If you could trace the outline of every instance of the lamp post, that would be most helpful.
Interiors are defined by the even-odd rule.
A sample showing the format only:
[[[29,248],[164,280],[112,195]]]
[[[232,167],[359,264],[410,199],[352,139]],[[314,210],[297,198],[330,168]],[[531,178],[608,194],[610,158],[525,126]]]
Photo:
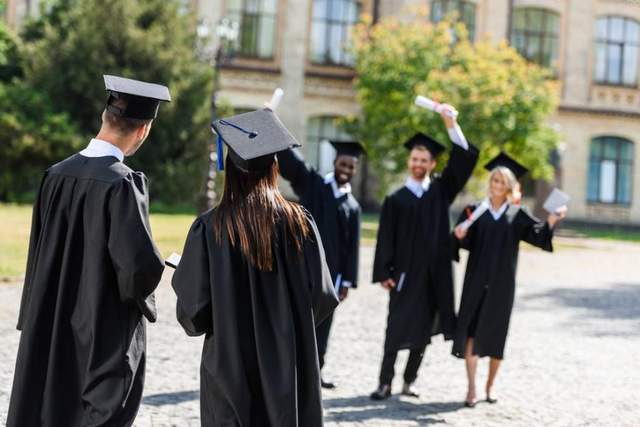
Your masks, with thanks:
[[[214,79],[211,100],[211,113],[212,121],[216,120],[218,115],[217,110],[217,93],[220,88],[220,70],[224,62],[233,57],[233,48],[239,33],[239,25],[237,22],[227,18],[222,18],[216,26],[216,33],[218,40],[218,45],[214,57]],[[208,161],[205,200],[206,198],[206,209],[213,209],[216,199],[215,186],[217,155],[217,139],[212,134],[208,149]],[[199,30],[199,34],[206,37],[208,30],[202,27]]]

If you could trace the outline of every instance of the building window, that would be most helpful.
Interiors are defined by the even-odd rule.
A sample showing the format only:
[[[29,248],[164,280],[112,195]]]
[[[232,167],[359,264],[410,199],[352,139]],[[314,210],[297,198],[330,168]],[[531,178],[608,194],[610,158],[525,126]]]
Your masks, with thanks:
[[[313,167],[321,174],[325,174],[333,171],[333,164],[336,153],[334,149],[328,141],[332,139],[348,140],[351,137],[337,126],[338,117],[330,116],[322,116],[320,117],[314,117],[309,119],[307,125],[307,142],[304,153],[306,162]]]
[[[622,138],[606,136],[593,139],[591,143],[588,179],[588,202],[619,204],[629,205],[631,203],[633,158],[633,142]]]
[[[597,19],[596,30],[596,54],[595,79],[597,83],[628,86],[636,86],[638,77],[638,65],[640,41],[640,25],[637,21],[627,18],[609,16]]]
[[[341,65],[352,66],[354,61],[353,57],[349,51],[351,44],[351,31],[358,19],[360,9],[359,0],[313,0],[313,7],[310,54],[312,63],[328,65]]]
[[[452,13],[456,13],[457,19],[465,25],[468,31],[470,40],[475,40],[476,5],[470,1],[458,0],[432,0],[431,3],[431,14],[430,12],[431,21],[435,23],[439,22],[446,18]]]
[[[534,8],[516,8],[513,13],[511,34],[510,37],[512,46],[524,57],[528,60],[545,67],[556,69],[559,55],[559,15],[553,12],[547,10]]]
[[[227,7],[227,17],[239,23],[240,29],[238,39],[236,43],[236,53],[240,56],[250,57],[262,59],[268,59],[272,58],[274,54],[275,36],[277,12],[277,0],[228,0]]]

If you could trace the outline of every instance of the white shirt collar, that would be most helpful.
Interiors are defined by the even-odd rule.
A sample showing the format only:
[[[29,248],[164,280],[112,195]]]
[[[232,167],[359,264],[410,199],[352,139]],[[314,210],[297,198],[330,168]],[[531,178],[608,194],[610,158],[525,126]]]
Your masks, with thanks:
[[[405,184],[406,187],[420,199],[424,193],[428,191],[430,184],[430,179],[428,176],[422,181],[418,181],[414,179],[411,176],[406,179]]]
[[[334,173],[330,173],[325,176],[324,180],[325,184],[331,184],[334,196],[336,199],[341,197],[352,192],[351,183],[346,183],[339,188],[335,179]]]
[[[483,201],[483,202],[488,208],[489,211],[495,220],[498,220],[503,214],[506,210],[508,206],[508,201],[506,201],[501,205],[499,209],[495,210],[489,199],[488,198]]]
[[[121,162],[124,160],[124,153],[117,147],[109,142],[93,138],[90,142],[86,148],[79,153],[86,157],[99,157],[112,156],[116,158]]]

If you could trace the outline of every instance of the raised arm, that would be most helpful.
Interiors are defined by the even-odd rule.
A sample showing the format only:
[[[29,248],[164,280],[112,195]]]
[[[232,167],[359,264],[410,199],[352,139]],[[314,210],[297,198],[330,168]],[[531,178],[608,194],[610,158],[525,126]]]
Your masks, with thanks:
[[[309,190],[315,172],[309,168],[300,154],[294,149],[290,149],[277,154],[280,172],[283,178],[289,181],[294,191],[298,197],[302,197],[305,192]]]
[[[456,110],[451,106],[444,103],[440,114],[447,129],[449,137],[453,145],[449,160],[442,174],[443,189],[449,204],[453,203],[458,193],[463,189],[471,175],[478,159],[478,150],[468,142],[463,132],[456,119],[456,115],[448,114],[448,110]]]

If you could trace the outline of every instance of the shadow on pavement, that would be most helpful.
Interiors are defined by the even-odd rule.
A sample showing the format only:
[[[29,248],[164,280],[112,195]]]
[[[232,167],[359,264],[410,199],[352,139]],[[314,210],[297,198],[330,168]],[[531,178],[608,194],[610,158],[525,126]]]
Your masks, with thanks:
[[[345,398],[324,399],[324,407],[326,411],[325,421],[336,422],[378,420],[414,420],[422,424],[434,424],[447,423],[444,419],[437,416],[439,415],[465,409],[462,401],[448,402],[429,402],[401,400],[396,396],[384,401],[373,401],[367,395]]]
[[[640,320],[640,283],[616,283],[607,288],[594,289],[590,288],[586,289],[577,287],[569,288],[558,288],[542,293],[527,295],[520,297],[525,302],[534,301],[542,299],[550,299],[563,306],[571,308],[583,309],[584,311],[578,314],[577,318],[584,319],[633,320]],[[628,335],[629,331],[625,329],[624,333],[613,328],[604,335]],[[640,333],[640,328],[636,328],[637,332]],[[600,332],[596,335],[600,335],[604,332]]]
[[[199,390],[194,390],[192,391],[183,391],[150,395],[143,398],[142,403],[144,405],[157,406],[172,405],[180,403],[199,399]]]

